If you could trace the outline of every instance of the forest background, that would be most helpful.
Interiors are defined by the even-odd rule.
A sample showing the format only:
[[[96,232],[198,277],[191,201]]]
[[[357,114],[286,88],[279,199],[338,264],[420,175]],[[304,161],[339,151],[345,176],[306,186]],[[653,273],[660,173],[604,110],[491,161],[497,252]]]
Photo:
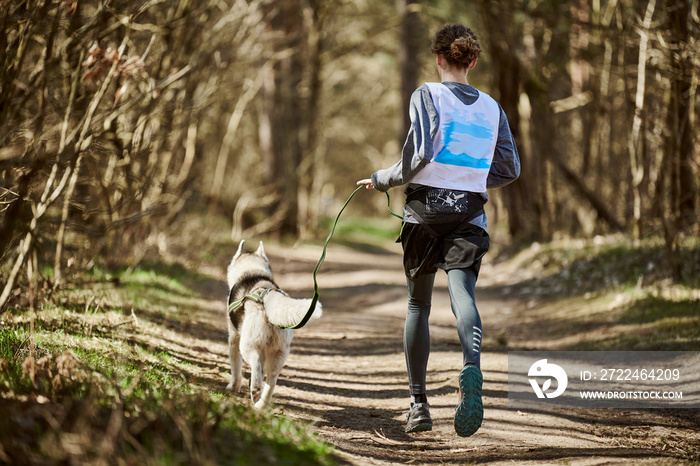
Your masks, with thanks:
[[[157,458],[171,464],[221,464],[227,461],[263,464],[283,457],[291,464],[334,464],[334,452],[295,423],[271,413],[256,413],[224,393],[223,271],[239,239],[264,238],[284,280],[298,292],[307,291],[300,274],[310,280],[311,260],[292,243],[319,243],[357,181],[398,161],[408,122],[408,99],[416,86],[439,78],[429,48],[431,34],[446,22],[465,22],[479,35],[484,54],[468,77],[471,84],[495,97],[505,110],[521,156],[522,174],[517,182],[489,193],[488,213],[494,263],[511,256],[479,281],[506,296],[490,303],[490,355],[527,343],[561,349],[698,350],[700,151],[697,90],[700,73],[700,0],[0,0],[0,413],[0,462],[47,464],[115,462],[114,457],[145,465]],[[324,293],[325,332],[295,336],[309,362],[284,369],[304,373],[325,345],[356,361],[382,356],[393,371],[400,344],[375,332],[381,330],[400,335],[401,315],[386,317],[370,306],[363,329],[353,327],[365,293],[381,292],[379,305],[403,306],[404,282],[398,265],[398,282],[344,285]],[[500,443],[494,459],[519,458],[526,450],[534,460],[620,454],[630,458],[700,458],[696,416],[673,414],[640,418],[638,438],[629,433],[634,416],[623,413],[601,432],[596,414],[581,414],[572,437],[578,446],[580,429],[609,440],[610,451],[556,449],[536,443]],[[355,398],[338,395],[327,404],[315,404],[323,419],[323,438],[345,453],[384,459],[389,465],[414,459],[420,449],[426,461],[464,463],[464,450],[429,441],[419,448],[392,419],[401,401],[369,422],[387,422],[380,436],[365,425],[366,406],[333,420],[333,409]],[[387,218],[385,196],[363,191],[340,220],[382,239],[382,246],[353,243],[352,260],[328,265],[352,280],[391,276],[393,254],[382,248],[398,230],[398,220]],[[316,385],[328,376],[327,393],[346,393],[332,373],[338,361],[332,358],[303,396],[316,396]],[[299,396],[287,397],[284,416],[309,410],[292,409]],[[399,212],[404,196],[392,190],[392,209]],[[673,426],[657,440],[649,426]],[[504,422],[515,429],[524,419],[519,412]],[[505,401],[489,393],[489,410]],[[339,335],[352,327],[362,341]],[[296,389],[288,378],[279,391]],[[384,384],[378,372],[368,384]]]
[[[697,235],[700,151],[698,138],[699,17],[697,0],[596,0],[404,1],[236,0],[159,2],[63,0],[3,1],[0,16],[0,227],[0,309],[32,280],[47,279],[54,287],[64,282],[67,263],[79,269],[94,260],[137,263],[162,237],[179,228],[180,212],[206,208],[231,218],[233,239],[267,234],[305,239],[318,234],[324,218],[333,216],[358,179],[397,161],[407,124],[407,100],[419,83],[438,79],[429,50],[429,35],[445,22],[463,21],[479,34],[485,53],[469,82],[498,99],[507,114],[523,162],[520,181],[493,193],[488,207],[493,231],[503,231],[500,241],[521,244],[563,236],[586,237],[618,231],[637,241],[653,235],[664,239],[670,272],[677,280],[681,269],[675,254],[682,239]],[[363,215],[382,215],[385,201],[379,195],[360,209]]]

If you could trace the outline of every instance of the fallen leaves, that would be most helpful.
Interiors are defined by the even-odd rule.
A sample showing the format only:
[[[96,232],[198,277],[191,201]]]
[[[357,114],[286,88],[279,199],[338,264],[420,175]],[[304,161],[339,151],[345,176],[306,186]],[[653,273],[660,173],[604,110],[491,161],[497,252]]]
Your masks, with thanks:
[[[115,76],[121,78],[121,83],[114,95],[114,104],[119,103],[128,91],[132,79],[137,77],[145,79],[148,78],[145,61],[141,56],[136,55],[125,57],[120,55],[118,50],[101,42],[95,41],[90,48],[82,64],[82,66],[86,71],[82,78],[82,82],[91,82],[95,83],[99,82],[108,70],[116,64]]]

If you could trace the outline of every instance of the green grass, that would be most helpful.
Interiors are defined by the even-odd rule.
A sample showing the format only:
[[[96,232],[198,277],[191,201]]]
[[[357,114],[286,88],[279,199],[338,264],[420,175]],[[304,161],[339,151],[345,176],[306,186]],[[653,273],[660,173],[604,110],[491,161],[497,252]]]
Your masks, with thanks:
[[[550,337],[567,343],[560,349],[579,350],[658,350],[697,351],[700,347],[700,243],[694,238],[688,238],[677,252],[676,259],[682,262],[680,281],[672,280],[667,253],[660,239],[651,238],[634,247],[625,237],[612,236],[591,241],[573,240],[534,246],[510,259],[510,265],[526,278],[513,287],[513,295],[536,302],[537,324]]]
[[[654,292],[638,290],[626,292],[627,302],[612,310],[610,320],[617,324],[623,325],[627,330],[610,337],[600,342],[596,349],[655,350],[678,351],[697,351],[700,347],[700,298],[681,288],[675,288],[670,294],[667,289]]]
[[[681,320],[698,317],[700,316],[700,302],[688,296],[673,299],[649,293],[643,296],[632,305],[628,306],[622,313],[619,318],[619,323],[649,323],[662,321]]]
[[[178,293],[187,296],[191,295],[191,291],[180,283],[177,279],[167,276],[159,274],[154,270],[143,270],[139,268],[127,275],[121,280],[124,285],[130,285],[135,289],[148,289],[157,288],[170,293]]]
[[[195,327],[199,346],[207,347],[210,338],[225,341],[225,335],[196,322],[189,310],[196,309],[201,297],[188,284],[199,279],[179,265],[145,264],[124,276],[121,270],[108,270],[95,267],[90,276],[83,276],[83,286],[58,291],[38,308],[34,317],[27,309],[17,308],[0,316],[0,443],[0,462],[35,464],[90,463],[106,461],[111,464],[335,464],[333,449],[314,436],[310,425],[270,412],[259,412],[243,404],[242,399],[220,394],[221,374],[215,371],[203,372],[200,361],[188,357],[179,340],[178,329]]]
[[[381,242],[388,240],[394,240],[398,237],[401,226],[401,221],[393,217],[373,217],[369,218],[361,217],[343,217],[339,221],[333,236],[334,240],[347,241],[364,241],[372,243]],[[322,223],[322,231],[329,232],[335,219],[327,218]]]
[[[640,246],[633,246],[629,240],[623,237],[612,236],[595,240],[571,240],[540,245],[536,243],[528,249],[520,252],[511,261],[519,267],[532,270],[535,277],[524,283],[529,287],[538,289],[543,293],[570,296],[607,290],[621,290],[652,286],[671,279],[668,256],[661,240],[657,238],[646,239]],[[679,285],[695,289],[700,288],[700,243],[693,238],[689,238],[674,255],[676,260],[681,263],[681,275]]]
[[[393,217],[370,218],[360,217],[342,217],[339,222],[333,234],[331,244],[344,246],[358,251],[376,254],[385,254],[393,249],[393,253],[400,250],[400,246],[393,244],[399,236],[402,222],[398,219]],[[321,222],[321,227],[316,242],[320,244],[326,239],[331,230],[334,219],[326,219]]]

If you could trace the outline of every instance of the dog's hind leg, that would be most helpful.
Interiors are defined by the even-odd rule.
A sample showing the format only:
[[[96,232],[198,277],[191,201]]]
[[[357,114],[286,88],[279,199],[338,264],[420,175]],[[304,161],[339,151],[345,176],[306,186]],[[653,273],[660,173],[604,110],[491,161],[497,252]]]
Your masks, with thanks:
[[[265,366],[266,378],[259,401],[255,405],[255,409],[261,409],[269,406],[278,378],[285,363],[288,353],[281,351],[279,351],[268,355]]]
[[[251,400],[255,404],[259,399],[262,386],[262,365],[258,352],[253,350],[251,350],[246,352],[245,357],[246,362],[250,365],[251,370],[250,389]]]
[[[231,380],[226,389],[232,391],[235,393],[239,393],[242,383],[242,359],[239,347],[240,341],[240,337],[237,333],[229,332],[229,351],[231,371]]]

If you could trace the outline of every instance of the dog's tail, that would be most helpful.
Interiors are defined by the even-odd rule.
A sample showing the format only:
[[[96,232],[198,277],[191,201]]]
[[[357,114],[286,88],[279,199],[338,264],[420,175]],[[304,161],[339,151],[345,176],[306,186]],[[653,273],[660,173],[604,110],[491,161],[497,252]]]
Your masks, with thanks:
[[[290,327],[296,325],[301,321],[308,311],[312,301],[311,299],[296,299],[289,297],[282,293],[278,292],[270,292],[264,299],[264,306],[266,315],[269,321],[274,325],[282,327]],[[320,302],[317,302],[315,308],[309,320],[313,320],[322,316],[322,306]]]

